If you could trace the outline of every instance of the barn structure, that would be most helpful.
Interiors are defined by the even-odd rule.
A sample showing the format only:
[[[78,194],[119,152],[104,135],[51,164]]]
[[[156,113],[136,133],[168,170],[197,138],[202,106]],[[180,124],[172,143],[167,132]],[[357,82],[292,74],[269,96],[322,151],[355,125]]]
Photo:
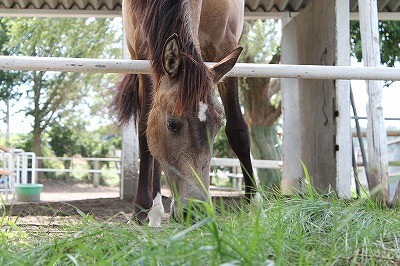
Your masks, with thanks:
[[[283,152],[283,174],[282,187],[285,193],[291,193],[293,188],[299,188],[300,182],[304,177],[300,159],[305,163],[316,187],[324,191],[335,190],[343,198],[350,198],[350,183],[352,167],[351,160],[350,97],[350,82],[344,80],[282,79],[284,129]],[[282,19],[282,56],[281,63],[286,64],[345,66],[350,66],[350,45],[349,26],[350,20],[358,20],[360,15],[368,16],[367,11],[359,12],[359,1],[353,0],[245,0],[245,14],[247,19],[264,18]],[[115,17],[121,15],[121,0],[0,0],[0,16],[41,17]],[[132,198],[136,187],[137,173],[137,151],[133,124],[129,125],[123,132],[123,157],[122,198]],[[400,0],[377,0],[380,20],[400,20]],[[376,0],[365,0],[365,3],[376,5]],[[124,59],[130,56],[125,52]],[[373,23],[375,18],[368,17]]]

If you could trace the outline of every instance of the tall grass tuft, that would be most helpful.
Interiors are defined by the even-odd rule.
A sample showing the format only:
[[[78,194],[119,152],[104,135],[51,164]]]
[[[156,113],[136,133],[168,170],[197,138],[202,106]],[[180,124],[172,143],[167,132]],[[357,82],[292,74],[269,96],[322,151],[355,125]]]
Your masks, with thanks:
[[[219,208],[209,202],[197,202],[192,214],[197,218],[190,223],[166,223],[162,229],[153,229],[131,223],[97,222],[92,217],[82,213],[78,223],[67,223],[56,228],[41,227],[29,228],[12,221],[4,211],[1,222],[0,245],[0,265],[7,265],[396,265],[400,264],[400,209],[388,210],[367,201],[346,202],[333,198],[324,199],[315,196],[288,198],[283,197],[265,198],[259,206],[227,208],[221,203]]]

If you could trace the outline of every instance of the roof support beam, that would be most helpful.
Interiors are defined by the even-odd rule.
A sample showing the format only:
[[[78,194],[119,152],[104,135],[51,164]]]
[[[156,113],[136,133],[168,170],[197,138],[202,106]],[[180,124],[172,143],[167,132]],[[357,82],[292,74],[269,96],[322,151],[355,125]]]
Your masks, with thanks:
[[[300,12],[273,12],[255,11],[253,12],[249,11],[245,11],[245,19],[247,20],[258,19],[277,19],[292,18],[296,17],[299,13]],[[400,13],[398,12],[379,12],[378,15],[378,19],[382,21],[400,21]],[[350,20],[353,21],[358,21],[360,16],[358,12],[351,12],[350,15]]]
[[[29,9],[14,9],[0,8],[0,17],[4,16],[7,17],[51,17],[84,18],[91,17],[102,18],[108,18],[121,17],[121,10],[71,10]],[[297,16],[298,12],[283,12],[245,11],[245,20],[260,19],[278,19],[291,18]],[[386,21],[400,21],[400,12],[379,12],[378,15],[379,20]],[[350,20],[359,20],[359,12],[350,12]]]

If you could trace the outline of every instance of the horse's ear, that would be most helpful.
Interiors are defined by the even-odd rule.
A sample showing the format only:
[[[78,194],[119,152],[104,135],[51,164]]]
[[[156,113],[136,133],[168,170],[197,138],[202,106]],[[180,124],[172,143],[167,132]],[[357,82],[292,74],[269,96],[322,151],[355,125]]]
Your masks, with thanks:
[[[169,37],[165,43],[163,48],[162,59],[162,63],[164,71],[172,78],[178,73],[180,62],[180,45],[178,39],[178,34],[174,34]]]
[[[227,56],[219,62],[213,66],[210,70],[211,70],[213,82],[216,83],[227,73],[233,68],[237,61],[243,49],[243,47],[239,47],[234,50]]]

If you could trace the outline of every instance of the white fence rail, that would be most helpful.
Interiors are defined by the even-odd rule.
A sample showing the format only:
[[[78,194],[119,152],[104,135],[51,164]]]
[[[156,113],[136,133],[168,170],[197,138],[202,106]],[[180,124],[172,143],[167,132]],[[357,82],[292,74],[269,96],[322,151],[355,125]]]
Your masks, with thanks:
[[[313,79],[376,80],[400,80],[400,68],[376,67],[329,66],[311,65],[295,65],[238,63],[226,76],[244,77],[285,78],[308,79]],[[41,57],[5,56],[0,56],[0,70],[46,71],[79,72],[104,73],[127,73],[146,74],[150,73],[150,68],[149,61],[143,60],[128,60],[106,59],[73,58]],[[206,63],[211,66],[215,63]]]
[[[267,169],[280,169],[282,165],[282,161],[274,160],[259,160],[254,159],[252,162],[254,168]],[[211,161],[211,166],[234,167],[240,167],[240,162],[238,159],[232,158],[212,158]]]
[[[71,157],[37,157],[38,160],[57,160],[62,161],[71,160],[82,160],[87,162],[92,161],[95,169],[74,169],[73,165],[70,169],[58,168],[59,169],[50,168],[36,168],[35,170],[36,172],[51,173],[68,173],[93,174],[93,185],[97,187],[100,183],[100,175],[105,173],[110,174],[117,174],[121,175],[121,170],[120,166],[121,160],[120,158],[93,158]],[[232,158],[211,158],[211,168],[220,167],[228,167],[235,168],[230,172],[225,174],[228,178],[232,179],[232,188],[235,190],[242,191],[242,181],[243,175],[236,170],[240,168],[240,163],[238,159]],[[252,160],[254,168],[259,169],[281,169],[282,161],[262,160]],[[105,171],[100,168],[100,162],[114,162],[118,164],[117,169],[113,170],[108,169]],[[216,187],[220,190],[224,190],[228,188],[222,187]],[[210,173],[212,177],[219,176],[214,173]]]
[[[76,160],[82,160],[88,162],[93,161],[95,166],[95,169],[74,169],[72,166],[70,169],[58,168],[59,169],[51,168],[36,168],[36,172],[57,172],[72,173],[76,172],[83,173],[102,173],[102,169],[99,169],[100,165],[97,163],[102,162],[113,162],[120,163],[122,159],[118,158],[95,158],[89,157],[91,158],[79,157],[37,157],[37,159],[42,161],[45,160],[71,161]],[[120,174],[120,170],[107,170],[108,173],[116,173]]]
[[[36,159],[41,160],[56,160],[61,161],[72,160],[80,160],[88,162],[92,161],[95,169],[88,169],[76,168],[72,165],[70,169],[58,168],[36,168],[35,170],[36,172],[51,173],[76,173],[93,174],[93,182],[95,186],[99,185],[100,181],[100,175],[105,173],[112,174],[121,174],[121,170],[119,165],[121,162],[121,158],[94,158],[72,157],[36,157]],[[240,163],[238,159],[232,158],[211,158],[211,167],[225,167],[240,168]],[[282,165],[282,161],[266,160],[252,160],[254,168],[259,169],[280,169]],[[243,176],[235,171],[227,174],[228,177],[233,178],[235,188],[241,189],[241,177]],[[112,162],[117,163],[116,170],[108,169],[105,171],[101,169],[99,162]]]
[[[36,157],[36,159],[41,160],[57,160],[62,161],[71,160],[78,160],[98,162],[113,162],[120,163],[122,159],[118,158],[100,158],[68,157]],[[240,167],[240,161],[235,158],[215,158],[215,157],[211,159],[211,167]],[[273,160],[252,160],[254,168],[265,169],[280,169],[283,161]],[[38,172],[78,172],[97,173],[101,173],[102,170],[96,169],[66,169],[58,168],[60,169],[48,168],[36,168],[35,171]],[[115,171],[109,170],[113,172],[120,173],[119,171]]]

